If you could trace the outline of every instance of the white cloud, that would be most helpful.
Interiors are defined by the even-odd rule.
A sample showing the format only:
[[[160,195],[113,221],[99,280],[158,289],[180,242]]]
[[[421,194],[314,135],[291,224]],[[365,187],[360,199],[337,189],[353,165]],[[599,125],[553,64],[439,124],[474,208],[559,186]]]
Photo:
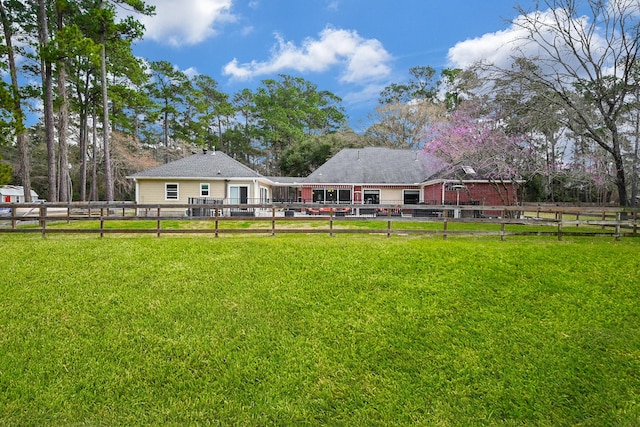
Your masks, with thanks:
[[[194,67],[190,67],[181,71],[191,79],[200,74],[196,68]]]
[[[323,72],[331,67],[340,65],[344,67],[340,80],[346,83],[365,83],[383,78],[389,75],[391,70],[388,64],[392,58],[379,41],[374,39],[364,39],[355,31],[327,28],[319,34],[319,39],[308,38],[299,46],[284,40],[281,36],[276,35],[277,44],[273,48],[271,56],[267,61],[253,61],[241,64],[235,58],[224,67],[223,73],[237,79],[246,79],[281,72],[287,70],[294,70],[300,72]]]
[[[489,33],[477,38],[467,40],[458,43],[449,50],[448,55],[448,61],[451,67],[456,68],[466,68],[478,62],[483,61],[500,65],[504,65],[504,63],[509,61],[514,45],[521,35],[519,31],[512,27],[506,30],[493,33]]]
[[[327,9],[331,11],[338,11],[340,6],[338,0],[329,0],[327,4]]]
[[[558,21],[562,22],[566,29],[574,29],[581,28],[584,33],[589,31],[588,27],[592,25],[587,17],[572,18],[564,14],[559,10],[555,12],[549,10],[540,12],[533,12],[529,15],[517,17],[512,25],[505,30],[486,34],[481,37],[460,42],[450,49],[448,53],[449,67],[465,68],[479,62],[489,63],[504,69],[509,68],[513,62],[514,56],[540,59],[539,65],[545,64],[545,60],[551,59],[539,45],[556,46],[568,65],[579,68],[579,64],[569,48],[563,45],[562,41],[557,34],[547,29],[557,26]],[[599,34],[595,33],[591,36],[589,51],[594,52],[604,52],[605,41]],[[540,31],[533,39],[528,31],[522,28],[529,26],[532,20],[538,23]],[[566,51],[566,56],[562,54]]]
[[[216,34],[215,24],[234,21],[234,17],[231,13],[232,0],[147,0],[148,4],[156,7],[156,16],[140,18],[146,28],[144,37],[175,46],[196,44]]]

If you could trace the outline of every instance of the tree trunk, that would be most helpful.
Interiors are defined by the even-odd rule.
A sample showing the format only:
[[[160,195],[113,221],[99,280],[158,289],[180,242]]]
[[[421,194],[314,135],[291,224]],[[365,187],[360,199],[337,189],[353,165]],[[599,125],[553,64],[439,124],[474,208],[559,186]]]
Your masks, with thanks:
[[[17,145],[19,154],[20,176],[24,192],[24,199],[27,203],[32,201],[31,196],[30,165],[28,147],[26,139],[26,129],[24,125],[24,114],[21,105],[21,100],[17,75],[14,53],[12,45],[12,28],[3,5],[2,0],[0,0],[0,17],[1,17],[8,57],[11,79],[12,107],[12,113],[17,141]]]
[[[98,200],[98,191],[97,168],[97,119],[96,115],[95,106],[92,106],[92,169],[91,167],[92,175],[90,189],[89,199],[93,201]]]
[[[52,202],[58,201],[58,196],[56,174],[56,161],[55,140],[54,117],[52,67],[51,62],[44,53],[45,48],[49,43],[49,35],[46,3],[45,0],[38,0],[39,10],[39,35],[41,66],[41,75],[42,79],[44,112],[43,116],[45,129],[45,135],[48,157],[48,200]]]
[[[77,97],[79,101],[79,156],[80,166],[79,189],[80,201],[87,201],[87,194],[86,190],[87,184],[87,164],[88,130],[88,116],[89,94],[89,73],[86,73],[84,92],[82,92],[78,85],[77,93]]]
[[[106,201],[110,202],[114,200],[114,185],[111,161],[110,148],[109,116],[108,103],[108,97],[106,71],[106,58],[105,35],[103,30],[101,37],[101,42],[102,46],[101,53],[101,77],[102,91],[103,113],[103,149],[104,163],[105,185],[105,197]]]
[[[620,140],[620,136],[617,130],[617,126],[612,125],[610,128],[612,136],[612,148],[611,153],[613,157],[616,170],[616,183],[619,199],[619,205],[623,207],[629,206],[629,202],[626,184],[625,169],[623,156],[621,151]]]
[[[625,174],[623,160],[621,155],[614,156],[616,171],[616,184],[618,192],[619,200],[619,205],[623,207],[629,206],[629,202],[626,184]]]
[[[57,69],[58,73],[57,84],[59,100],[58,115],[58,121],[57,125],[58,129],[59,169],[58,173],[59,179],[59,201],[66,202],[71,201],[71,184],[69,172],[68,144],[67,140],[68,122],[68,100],[66,84],[67,76],[65,59],[59,59],[57,62]],[[60,32],[63,28],[63,12],[56,3],[57,28]]]
[[[638,198],[638,184],[640,161],[639,157],[640,141],[640,112],[635,114],[634,134],[635,140],[633,147],[633,153],[631,169],[632,173],[631,182],[631,206],[637,206],[639,201]]]

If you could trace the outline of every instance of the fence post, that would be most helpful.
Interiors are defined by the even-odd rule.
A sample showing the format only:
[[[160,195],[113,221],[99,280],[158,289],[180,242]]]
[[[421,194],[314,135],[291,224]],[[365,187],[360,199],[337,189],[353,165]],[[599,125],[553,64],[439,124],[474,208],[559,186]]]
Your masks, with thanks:
[[[330,208],[330,237],[333,237],[333,224],[334,208]]]
[[[219,210],[216,206],[215,211],[215,233],[214,235],[216,238],[220,236],[218,235],[219,231]]]
[[[501,241],[505,241],[505,224],[503,221],[501,224]]]
[[[388,209],[387,212],[387,218],[388,216],[387,225],[387,238],[390,238],[391,232],[391,209]]]
[[[443,212],[443,232],[444,230],[443,236],[443,240],[446,240],[447,238],[447,233],[446,233],[448,228],[447,213],[447,212],[445,209]]]
[[[615,241],[620,241],[620,237],[621,227],[620,223],[621,221],[621,212],[618,211],[616,214],[615,236]]]
[[[104,208],[101,207],[100,210],[100,237],[102,238],[104,235]]]
[[[275,220],[276,212],[275,206],[272,206],[272,231],[271,235],[274,236],[275,236],[276,219]]]
[[[17,207],[14,205],[11,206],[12,225],[12,229],[15,230],[17,226],[17,221],[16,217],[17,213]]]
[[[558,221],[558,231],[557,233],[558,241],[562,241],[563,223],[563,214],[561,210],[560,212],[556,212],[556,217]]]
[[[42,230],[42,237],[46,239],[46,232],[47,220],[46,218],[47,214],[47,210],[46,206],[41,206],[39,210],[41,226]]]
[[[157,237],[161,237],[161,216],[160,218],[161,212],[161,208],[159,207],[157,207],[157,227],[156,231]]]

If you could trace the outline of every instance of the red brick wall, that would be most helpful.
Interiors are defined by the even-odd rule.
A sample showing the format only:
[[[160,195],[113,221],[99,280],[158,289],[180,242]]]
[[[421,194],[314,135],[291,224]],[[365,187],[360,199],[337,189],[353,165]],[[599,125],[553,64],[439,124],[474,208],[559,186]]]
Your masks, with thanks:
[[[313,201],[313,197],[312,188],[310,187],[303,187],[301,191],[301,197],[303,202],[311,202]]]
[[[424,188],[424,202],[430,204],[436,204],[438,205],[442,203],[442,183],[431,185]]]
[[[498,184],[502,194],[502,198],[495,186],[489,183],[467,183],[465,189],[459,190],[459,204],[466,204],[470,201],[479,202],[479,204],[489,206],[499,206],[505,204],[515,204],[517,201],[515,194],[517,187],[510,184],[503,186]],[[442,183],[437,183],[424,188],[424,201],[428,203],[442,204]],[[445,189],[444,196],[445,204],[456,204],[458,200],[458,191],[451,189],[447,189],[445,183]]]

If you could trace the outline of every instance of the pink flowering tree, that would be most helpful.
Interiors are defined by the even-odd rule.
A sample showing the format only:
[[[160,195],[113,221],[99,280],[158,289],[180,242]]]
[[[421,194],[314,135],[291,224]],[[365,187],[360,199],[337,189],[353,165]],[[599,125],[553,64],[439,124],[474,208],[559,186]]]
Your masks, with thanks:
[[[490,180],[503,198],[505,205],[513,202],[505,199],[507,191],[502,191],[508,185],[515,185],[515,181],[528,175],[529,166],[532,162],[531,149],[523,133],[508,133],[504,120],[497,111],[489,109],[479,99],[464,101],[448,116],[448,120],[439,122],[425,131],[424,150],[428,153],[436,156],[452,165],[452,167],[471,166],[481,178]]]

